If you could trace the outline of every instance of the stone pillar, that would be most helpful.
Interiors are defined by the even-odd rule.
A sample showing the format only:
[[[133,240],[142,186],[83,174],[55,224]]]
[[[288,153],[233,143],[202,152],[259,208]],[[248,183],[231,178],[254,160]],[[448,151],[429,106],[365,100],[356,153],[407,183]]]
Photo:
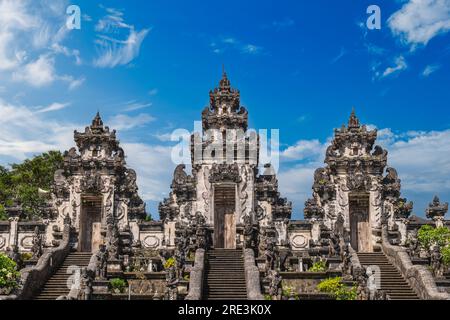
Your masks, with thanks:
[[[17,217],[10,217],[9,220],[10,224],[9,235],[9,247],[11,248],[14,246],[18,246],[18,242],[17,244],[18,238],[18,225],[19,217],[15,216]]]

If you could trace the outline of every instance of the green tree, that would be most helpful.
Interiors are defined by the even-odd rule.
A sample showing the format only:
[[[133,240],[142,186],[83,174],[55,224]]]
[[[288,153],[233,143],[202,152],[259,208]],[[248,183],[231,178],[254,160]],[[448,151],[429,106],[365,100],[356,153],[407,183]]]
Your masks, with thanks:
[[[58,151],[50,151],[26,160],[20,164],[12,164],[10,169],[0,166],[0,219],[6,217],[5,212],[5,206],[12,205],[15,199],[22,204],[25,218],[30,219],[40,218],[40,208],[45,202],[46,199],[37,192],[39,188],[46,190],[50,188],[53,180],[54,172],[62,166],[63,159],[62,154]]]
[[[20,274],[17,270],[15,262],[4,254],[0,252],[0,294],[10,294],[11,290],[17,287]]]

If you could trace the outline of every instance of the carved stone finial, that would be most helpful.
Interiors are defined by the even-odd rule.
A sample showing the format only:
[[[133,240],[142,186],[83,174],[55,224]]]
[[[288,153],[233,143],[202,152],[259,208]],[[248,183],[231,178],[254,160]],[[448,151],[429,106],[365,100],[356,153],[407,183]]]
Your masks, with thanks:
[[[351,115],[349,119],[348,126],[349,129],[354,128],[359,128],[360,126],[359,120],[356,116],[354,107],[353,107]]]
[[[435,220],[438,220],[443,219],[448,210],[448,203],[441,203],[439,197],[435,196],[432,202],[426,210],[426,214],[427,218]]]
[[[103,126],[103,122],[100,115],[99,111],[97,111],[96,115],[92,121],[92,127],[99,127]]]

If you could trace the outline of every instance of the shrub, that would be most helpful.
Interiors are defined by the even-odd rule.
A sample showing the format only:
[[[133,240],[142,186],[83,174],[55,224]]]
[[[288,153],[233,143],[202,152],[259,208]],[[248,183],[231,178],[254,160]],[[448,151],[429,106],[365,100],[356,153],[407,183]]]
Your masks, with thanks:
[[[336,300],[356,300],[357,296],[357,290],[356,286],[349,288],[342,283],[341,277],[334,277],[336,278],[331,278],[324,280],[319,283],[317,287],[320,292],[331,294]]]
[[[110,286],[113,291],[118,291],[121,293],[123,293],[127,285],[126,281],[120,278],[114,278],[110,280]]]
[[[24,252],[26,253],[22,253],[21,256],[22,261],[27,261],[31,259],[32,257],[32,253],[28,252]]]
[[[165,269],[167,269],[175,265],[175,259],[172,257],[169,258],[165,261],[164,265],[163,265]]]
[[[311,268],[307,271],[314,272],[325,272],[327,269],[326,262],[322,260],[319,261],[314,263],[313,264]]]
[[[443,258],[443,263],[445,266],[449,266],[450,264],[450,244],[446,246],[441,250],[441,251]]]
[[[12,291],[11,290],[17,287],[20,276],[20,274],[17,270],[17,266],[15,262],[3,253],[0,253],[0,291],[4,291],[2,292],[8,294]]]
[[[448,228],[444,227],[435,228],[429,225],[423,225],[418,232],[418,239],[420,247],[427,250],[434,245],[438,245],[442,248],[450,244],[450,231]]]

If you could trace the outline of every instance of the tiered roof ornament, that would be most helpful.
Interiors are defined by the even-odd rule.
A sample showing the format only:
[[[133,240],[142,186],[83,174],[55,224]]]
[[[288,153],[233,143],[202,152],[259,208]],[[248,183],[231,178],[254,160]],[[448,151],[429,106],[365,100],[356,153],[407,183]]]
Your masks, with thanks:
[[[107,157],[111,156],[113,152],[124,152],[119,150],[119,143],[116,137],[116,131],[114,130],[110,131],[109,127],[104,125],[99,113],[98,111],[90,126],[86,127],[84,132],[79,132],[75,130],[74,135],[75,141],[82,156],[100,156]]]
[[[442,222],[444,219],[445,215],[448,211],[448,203],[441,203],[439,197],[435,196],[433,200],[429,205],[427,209],[426,210],[426,214],[427,218],[431,219],[441,226],[443,225]]]
[[[248,113],[246,109],[240,105],[240,94],[239,90],[232,88],[229,80],[225,71],[223,71],[222,78],[219,83],[219,86],[209,92],[210,100],[210,105],[204,109],[202,113],[203,127],[204,130],[211,129],[236,129],[240,128],[247,131],[248,121]]]

